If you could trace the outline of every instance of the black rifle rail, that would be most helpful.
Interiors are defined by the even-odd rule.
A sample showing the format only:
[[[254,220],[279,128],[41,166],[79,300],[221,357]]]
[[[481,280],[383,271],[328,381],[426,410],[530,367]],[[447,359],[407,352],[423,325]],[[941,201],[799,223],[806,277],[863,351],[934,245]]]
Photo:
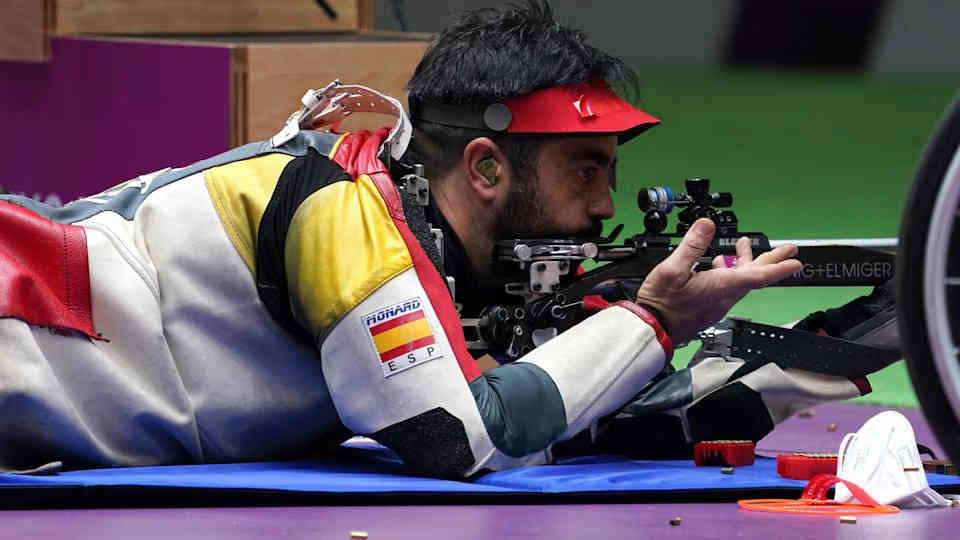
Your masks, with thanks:
[[[675,249],[679,234],[643,234],[628,238],[621,244],[614,244],[608,239],[598,239],[596,256],[578,258],[582,260],[591,259],[605,264],[578,275],[566,277],[560,287],[550,293],[540,294],[530,290],[528,278],[531,265],[547,260],[558,260],[548,255],[534,256],[516,267],[518,272],[512,289],[523,288],[528,293],[526,302],[522,307],[524,317],[503,319],[482,318],[478,331],[484,342],[521,355],[535,348],[533,333],[534,329],[555,328],[559,333],[576,324],[578,318],[569,316],[568,308],[581,305],[585,296],[596,294],[599,286],[610,283],[640,282]],[[803,270],[773,285],[787,287],[810,286],[874,286],[882,284],[893,276],[895,255],[891,250],[893,243],[882,249],[874,246],[883,245],[881,240],[843,240],[847,245],[831,245],[829,240],[801,240],[797,257],[803,264]],[[736,235],[715,237],[711,246],[695,267],[695,271],[711,270],[713,258],[719,255],[736,255],[736,240],[744,236],[750,238],[755,257],[789,241],[770,242],[763,233],[737,233]],[[589,240],[518,239],[500,244],[511,247],[525,243],[535,245],[569,245]],[[505,256],[500,261],[516,261],[513,257]],[[871,247],[852,245],[855,241]]]
[[[886,250],[850,245],[824,245],[799,246],[796,258],[804,265],[800,272],[772,285],[785,287],[806,286],[878,286],[893,277],[895,254]],[[639,235],[618,246],[603,245],[599,247],[595,260],[607,263],[569,279],[569,284],[553,292],[553,296],[560,296],[557,303],[566,304],[588,295],[599,285],[608,281],[643,280],[654,267],[668,257],[677,246],[664,243],[672,236],[660,235],[649,237]],[[714,240],[714,244],[700,260],[694,270],[701,271],[712,269],[712,259],[718,255],[735,255],[735,241],[742,236],[759,239],[759,249],[754,248],[754,257],[772,249],[766,237],[759,233],[742,233],[734,237],[719,237]]]

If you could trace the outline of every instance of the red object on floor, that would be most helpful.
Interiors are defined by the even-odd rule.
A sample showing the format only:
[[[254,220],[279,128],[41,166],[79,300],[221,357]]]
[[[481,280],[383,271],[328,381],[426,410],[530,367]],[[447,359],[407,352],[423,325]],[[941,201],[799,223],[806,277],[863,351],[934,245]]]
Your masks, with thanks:
[[[718,441],[707,441],[696,443],[694,447],[694,461],[697,466],[728,466],[733,467],[750,465],[754,464],[755,442],[743,440],[720,440]]]
[[[798,454],[782,454],[777,456],[777,472],[781,477],[800,480],[809,480],[819,474],[836,474],[838,458],[836,454],[796,453]]]

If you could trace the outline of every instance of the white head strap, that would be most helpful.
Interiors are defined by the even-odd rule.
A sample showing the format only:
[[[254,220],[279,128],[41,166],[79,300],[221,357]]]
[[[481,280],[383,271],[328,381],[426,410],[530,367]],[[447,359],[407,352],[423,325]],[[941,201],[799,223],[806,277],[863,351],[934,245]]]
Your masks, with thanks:
[[[396,121],[380,150],[389,149],[391,159],[398,160],[404,154],[411,138],[412,128],[408,117],[399,101],[368,87],[357,85],[343,85],[336,79],[321,90],[308,90],[301,99],[301,108],[290,115],[280,132],[271,138],[272,147],[279,147],[294,138],[300,130],[328,128],[337,124],[348,116],[356,112],[377,113],[396,117]]]

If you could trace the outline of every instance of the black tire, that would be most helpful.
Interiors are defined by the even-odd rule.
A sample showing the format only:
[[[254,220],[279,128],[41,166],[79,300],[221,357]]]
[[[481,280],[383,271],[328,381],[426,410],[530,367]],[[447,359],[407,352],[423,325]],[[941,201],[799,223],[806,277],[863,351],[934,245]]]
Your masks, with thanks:
[[[957,395],[960,391],[942,373],[945,357],[941,351],[939,365],[935,356],[937,352],[930,346],[941,347],[944,342],[933,321],[929,320],[930,308],[924,294],[925,279],[927,242],[933,225],[934,211],[951,163],[960,151],[960,97],[946,111],[925,149],[905,204],[900,228],[896,269],[899,330],[910,376],[924,413],[939,441],[954,463],[960,463],[960,406],[952,405],[948,394]],[[940,294],[946,295],[947,321],[950,335],[943,337],[955,343],[960,339],[960,306],[956,300],[960,291],[952,291],[948,295],[945,280]],[[960,264],[960,227],[953,226],[946,256],[948,275],[957,275]],[[951,360],[959,361],[954,353]],[[931,333],[936,337],[931,344]],[[933,234],[944,232],[936,229]]]

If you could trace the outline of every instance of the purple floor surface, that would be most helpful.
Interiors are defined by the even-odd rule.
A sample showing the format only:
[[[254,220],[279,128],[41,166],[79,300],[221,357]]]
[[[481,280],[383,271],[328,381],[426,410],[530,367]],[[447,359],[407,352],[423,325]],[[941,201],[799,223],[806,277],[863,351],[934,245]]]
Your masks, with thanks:
[[[847,404],[825,404],[813,409],[811,417],[794,416],[781,424],[757,445],[759,454],[770,456],[788,452],[805,452],[836,453],[843,437],[847,433],[855,432],[873,415],[886,410],[895,410],[905,415],[913,426],[917,442],[931,449],[942,459],[948,459],[919,409],[914,409]],[[827,428],[832,424],[837,426],[833,432]]]
[[[684,504],[585,504],[545,505],[404,506],[399,498],[394,506],[363,506],[149,509],[41,510],[0,512],[0,538],[62,539],[95,538],[108,540],[176,538],[182,540],[225,538],[240,540],[257,538],[322,539],[349,539],[351,531],[366,531],[370,540],[391,539],[451,539],[684,538],[725,539],[740,538],[815,539],[955,539],[960,521],[960,508],[903,511],[895,515],[859,516],[855,524],[841,523],[837,517],[769,514],[743,511],[734,503]],[[759,445],[761,453],[774,454],[778,451],[806,451],[835,452],[844,433],[856,431],[868,418],[886,408],[858,405],[831,405],[816,408],[812,417],[787,420]],[[940,450],[918,411],[902,410],[914,425],[918,441]],[[679,516],[683,523],[674,527],[669,520]],[[836,431],[827,431],[828,424],[837,424]]]
[[[700,504],[622,505],[452,506],[325,507],[61,510],[55,511],[10,511],[0,514],[3,525],[0,538],[26,538],[37,539],[94,538],[110,540],[175,538],[181,540],[228,538],[235,540],[271,538],[323,540],[328,539],[349,540],[351,531],[367,531],[370,540],[392,539],[433,540],[652,538],[757,539],[932,539],[956,538],[960,509],[908,510],[895,515],[859,516],[856,524],[844,524],[834,517],[767,514],[742,511],[733,503]],[[669,520],[680,516],[682,523],[673,527]]]

